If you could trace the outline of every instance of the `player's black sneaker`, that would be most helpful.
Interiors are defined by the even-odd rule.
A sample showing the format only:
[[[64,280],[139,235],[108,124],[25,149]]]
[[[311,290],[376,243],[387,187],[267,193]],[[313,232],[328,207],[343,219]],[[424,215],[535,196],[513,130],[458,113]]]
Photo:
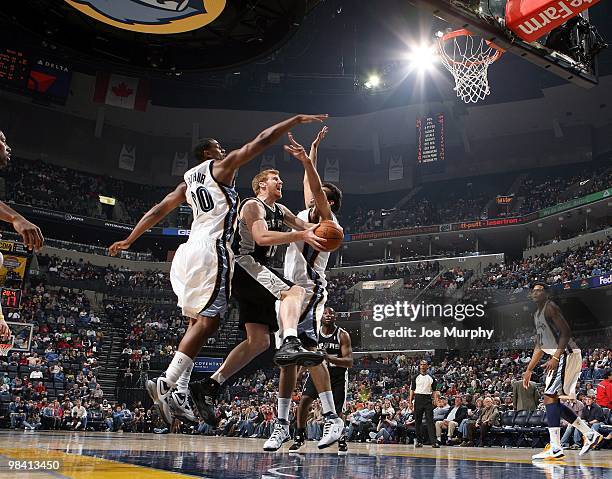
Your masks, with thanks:
[[[324,359],[323,353],[319,351],[310,351],[304,348],[300,340],[296,337],[286,337],[281,346],[274,356],[274,362],[277,366],[282,367],[296,364],[299,366],[311,367],[322,363]]]
[[[342,436],[338,442],[338,455],[347,455],[348,453],[348,447],[346,441],[346,436]]]
[[[305,441],[305,439],[304,435],[300,433],[296,433],[293,444],[290,446],[289,451],[296,451],[300,449],[303,445]]]
[[[220,384],[217,382],[209,378],[204,380],[190,383],[189,386],[191,397],[200,416],[205,422],[214,427],[217,425],[217,420],[214,409],[215,403],[219,396],[220,388]]]

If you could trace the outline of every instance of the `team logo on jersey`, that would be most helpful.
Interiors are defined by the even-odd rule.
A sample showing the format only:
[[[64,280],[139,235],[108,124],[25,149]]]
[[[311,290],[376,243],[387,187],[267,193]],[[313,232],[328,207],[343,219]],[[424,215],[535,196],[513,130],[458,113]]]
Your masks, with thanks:
[[[224,11],[226,4],[226,0],[90,0],[64,0],[70,5],[88,16],[107,24],[122,29],[144,33],[163,34],[173,34],[196,30],[214,21]]]

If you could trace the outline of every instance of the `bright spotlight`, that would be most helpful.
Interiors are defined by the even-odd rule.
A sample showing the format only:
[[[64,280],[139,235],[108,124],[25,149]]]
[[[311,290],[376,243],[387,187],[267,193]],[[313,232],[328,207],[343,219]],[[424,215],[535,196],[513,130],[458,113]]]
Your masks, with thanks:
[[[411,52],[408,55],[408,59],[410,63],[410,69],[422,72],[430,70],[438,59],[438,57],[435,46],[427,45],[419,45],[412,48]]]
[[[373,89],[378,88],[381,84],[381,79],[379,75],[377,74],[371,74],[368,78],[368,79],[364,84],[365,88],[369,89]]]

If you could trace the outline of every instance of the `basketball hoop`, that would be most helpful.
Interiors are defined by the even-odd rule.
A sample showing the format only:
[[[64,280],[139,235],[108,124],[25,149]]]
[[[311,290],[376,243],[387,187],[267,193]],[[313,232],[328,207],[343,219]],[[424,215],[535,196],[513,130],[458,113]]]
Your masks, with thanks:
[[[487,40],[476,37],[466,29],[461,29],[441,35],[438,39],[439,52],[442,63],[451,73],[455,80],[455,89],[457,96],[467,103],[474,103],[484,99],[490,92],[488,81],[488,69],[491,64],[500,58],[504,50]]]
[[[8,356],[9,351],[13,348],[15,337],[14,335],[9,336],[11,337],[5,338],[0,338],[0,357],[4,357]]]

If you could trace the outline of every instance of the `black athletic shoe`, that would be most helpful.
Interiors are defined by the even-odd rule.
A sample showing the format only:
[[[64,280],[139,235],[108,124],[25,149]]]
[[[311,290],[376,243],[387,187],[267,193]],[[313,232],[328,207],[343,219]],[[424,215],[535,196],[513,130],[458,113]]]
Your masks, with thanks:
[[[338,442],[338,455],[344,455],[348,454],[348,448],[345,437],[342,437]]]
[[[423,443],[417,442],[416,442],[414,447],[417,448],[419,448],[423,447]]]
[[[217,420],[214,409],[215,403],[219,396],[220,388],[220,384],[211,379],[194,382],[189,384],[190,395],[200,416],[205,422],[214,427],[217,427]]]
[[[305,440],[305,437],[301,434],[296,434],[294,438],[294,443],[290,446],[289,451],[296,451],[300,449],[304,444]]]
[[[440,445],[436,442],[435,441],[432,445],[432,448],[440,448]]]
[[[287,337],[278,351],[274,354],[274,362],[277,366],[282,367],[296,364],[299,366],[311,367],[322,363],[324,359],[323,353],[319,351],[310,351],[304,348],[300,340],[296,337]]]

